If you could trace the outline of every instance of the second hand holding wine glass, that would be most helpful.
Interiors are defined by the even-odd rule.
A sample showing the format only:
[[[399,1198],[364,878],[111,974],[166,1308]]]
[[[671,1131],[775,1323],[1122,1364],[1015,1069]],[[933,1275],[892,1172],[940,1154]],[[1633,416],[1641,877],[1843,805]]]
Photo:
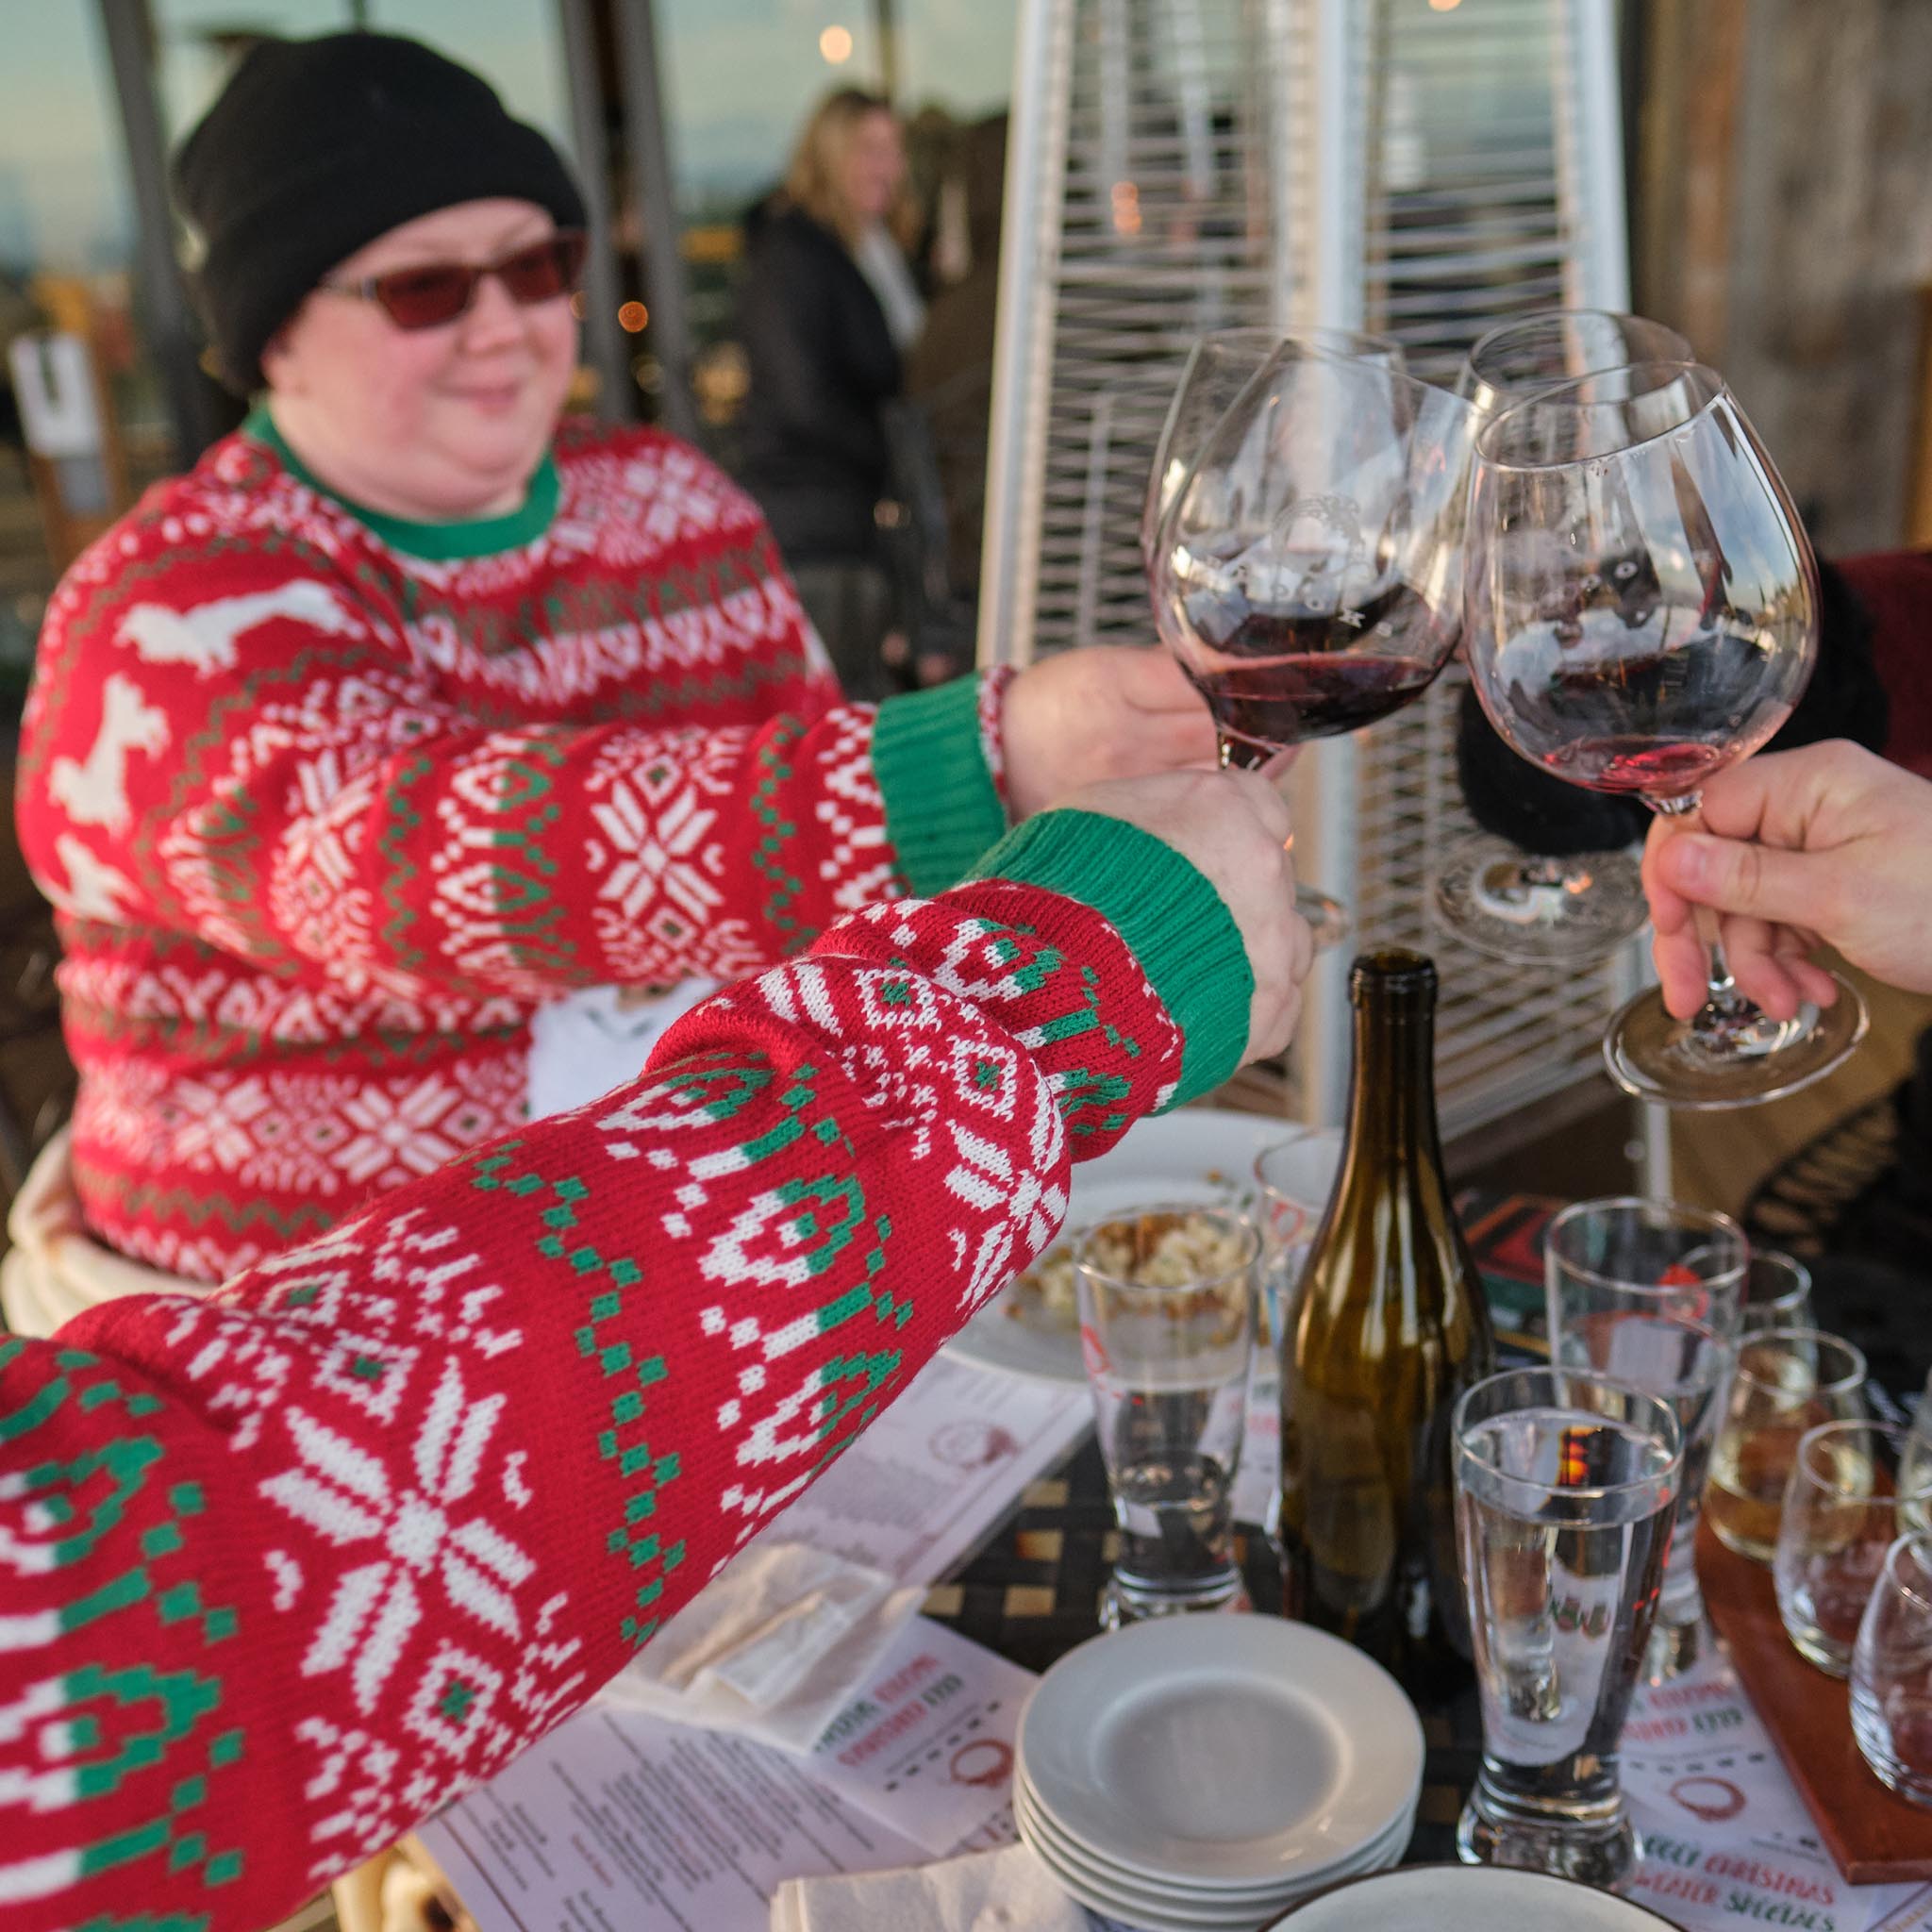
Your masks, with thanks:
[[[1719,375],[1698,364],[1638,364],[1539,393],[1488,424],[1479,434],[1471,504],[1465,654],[1484,711],[1512,749],[1558,776],[1590,789],[1637,794],[1657,812],[1675,819],[1695,813],[1702,778],[1762,747],[1790,713],[1816,662],[1819,587],[1811,551],[1783,485]],[[1844,1060],[1865,1029],[1863,1003],[1841,979],[1836,1004],[1775,1021],[1738,993],[1713,923],[1707,1000],[1691,1020],[1673,1019],[1655,988],[1628,1003],[1613,1020],[1604,1045],[1611,1076],[1637,1097],[1688,1109],[1724,1108],[1775,1097],[1809,1084]]]
[[[1148,569],[1158,632],[1205,698],[1215,722],[1224,765],[1258,768],[1301,743],[1371,724],[1421,695],[1446,664],[1459,635],[1466,481],[1476,417],[1467,403],[1375,360],[1335,358],[1290,340],[1225,412],[1162,516]]]

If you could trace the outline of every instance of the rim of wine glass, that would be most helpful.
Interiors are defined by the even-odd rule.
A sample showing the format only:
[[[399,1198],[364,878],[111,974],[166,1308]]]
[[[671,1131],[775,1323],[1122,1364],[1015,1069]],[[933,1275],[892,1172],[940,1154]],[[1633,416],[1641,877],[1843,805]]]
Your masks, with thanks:
[[[1869,1364],[1863,1351],[1845,1338],[1816,1327],[1795,1325],[1758,1330],[1739,1338],[1736,1376],[1757,1388],[1776,1391],[1779,1386],[1752,1372],[1744,1359],[1755,1349],[1793,1340],[1830,1344],[1832,1348],[1843,1351],[1857,1366],[1855,1372],[1827,1380],[1820,1378],[1806,1394],[1806,1399],[1853,1392],[1862,1388],[1869,1377]]]
[[[1891,1587],[1928,1615],[1932,1615],[1932,1598],[1897,1573],[1896,1566],[1901,1554],[1907,1552],[1918,1564],[1928,1584],[1932,1584],[1932,1529],[1903,1532],[1888,1546],[1877,1581],[1874,1587],[1874,1596],[1890,1582]]]
[[[1502,388],[1480,368],[1480,356],[1491,345],[1511,335],[1527,335],[1534,329],[1579,317],[1620,324],[1638,322],[1682,346],[1682,357],[1656,355],[1641,356],[1596,370],[1571,372],[1549,379],[1549,386],[1562,386],[1570,382],[1654,362],[1679,362],[1695,366],[1698,361],[1694,349],[1683,333],[1653,319],[1633,312],[1591,307],[1542,309],[1501,323],[1477,338],[1465,354],[1464,370],[1491,388]],[[1513,390],[1522,386],[1512,382],[1506,387]]]
[[[1570,1370],[1552,1364],[1536,1363],[1500,1370],[1474,1383],[1459,1395],[1452,1414],[1451,1438],[1457,1462],[1466,1460],[1501,1483],[1525,1491],[1572,1499],[1611,1498],[1650,1488],[1662,1478],[1681,1475],[1685,1447],[1682,1424],[1664,1399],[1608,1375],[1592,1371]],[[1557,1487],[1536,1478],[1509,1474],[1476,1457],[1467,1445],[1468,1412],[1474,1398],[1482,1391],[1510,1379],[1539,1377],[1560,1378],[1566,1386],[1581,1383],[1609,1391],[1628,1402],[1650,1407],[1668,1424],[1668,1432],[1662,1439],[1670,1456],[1666,1468],[1621,1482]],[[1523,1405],[1515,1409],[1500,1409],[1483,1418],[1488,1422],[1535,1405]],[[1588,1411],[1606,1423],[1625,1420],[1602,1411]]]
[[[1574,468],[1628,456],[1684,434],[1725,406],[1742,416],[1726,380],[1713,366],[1699,362],[1645,361],[1598,371],[1540,390],[1497,412],[1481,425],[1475,436],[1473,467],[1504,474],[1528,474]],[[1502,459],[1488,453],[1499,431],[1518,418],[1525,418],[1533,411],[1567,408],[1576,413],[1641,400],[1690,374],[1707,378],[1713,389],[1706,400],[1678,422],[1591,456],[1569,456],[1541,459]],[[1669,378],[1618,399],[1591,404],[1574,399],[1574,394],[1611,377],[1653,371],[1669,373]]]
[[[1114,1214],[1084,1225],[1074,1242],[1072,1258],[1075,1273],[1106,1287],[1154,1296],[1192,1294],[1252,1276],[1261,1257],[1262,1238],[1252,1218],[1236,1210],[1195,1203],[1157,1201],[1127,1214]],[[1246,1250],[1238,1263],[1176,1283],[1146,1283],[1115,1274],[1083,1259],[1095,1239],[1109,1228],[1127,1227],[1164,1215],[1178,1221],[1206,1218],[1221,1224],[1243,1241]]]
[[[1750,1265],[1751,1245],[1740,1223],[1719,1210],[1704,1209],[1677,1203],[1627,1194],[1573,1203],[1551,1219],[1543,1233],[1543,1248],[1546,1258],[1581,1281],[1621,1292],[1662,1297],[1731,1283],[1740,1287],[1740,1311],[1744,1305],[1740,1290]],[[1553,1245],[1567,1224],[1590,1215],[1619,1209],[1632,1209],[1652,1214],[1664,1212],[1690,1223],[1706,1232],[1724,1235],[1736,1241],[1741,1254],[1736,1265],[1712,1275],[1699,1275],[1693,1284],[1641,1284],[1603,1274],[1557,1254]]]
[[[1810,1459],[1814,1447],[1824,1439],[1857,1430],[1873,1430],[1889,1441],[1896,1451],[1902,1451],[1912,1441],[1911,1428],[1873,1417],[1840,1417],[1812,1425],[1800,1436],[1791,1469],[1827,1496],[1857,1503],[1915,1503],[1932,1499],[1932,1470],[1928,1470],[1922,1483],[1903,1491],[1895,1488],[1889,1495],[1859,1495],[1815,1469]],[[1893,1458],[1902,1465],[1902,1453]]]

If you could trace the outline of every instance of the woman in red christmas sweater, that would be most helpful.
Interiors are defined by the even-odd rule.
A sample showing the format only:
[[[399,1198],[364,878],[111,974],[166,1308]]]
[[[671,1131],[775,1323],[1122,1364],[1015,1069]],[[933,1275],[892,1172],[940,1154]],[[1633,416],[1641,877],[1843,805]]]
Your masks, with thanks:
[[[558,156],[472,75],[411,42],[359,32],[255,49],[179,157],[178,198],[206,248],[197,277],[224,373],[267,396],[244,427],[144,502],[73,567],[51,603],[20,748],[18,814],[25,852],[62,921],[64,1024],[82,1078],[72,1129],[24,1192],[5,1295],[13,1325],[39,1332],[100,1292],[168,1274],[208,1283],[291,1245],[525,1118],[532,1016],[575,988],[724,979],[800,951],[841,915],[886,894],[948,886],[1016,820],[1083,781],[1210,758],[1206,711],[1160,654],[1093,652],[870,708],[843,706],[752,502],[693,450],[658,432],[558,418],[577,344],[572,305],[583,208]]]
[[[483,1778],[584,1703],[748,1538],[783,1507],[1013,1271],[1038,1255],[1064,1214],[1070,1159],[1105,1151],[1142,1113],[1205,1088],[1289,1038],[1310,950],[1292,901],[1281,801],[1254,774],[1180,774],[1091,790],[1008,836],[972,882],[934,899],[884,902],[842,920],[790,961],[709,1000],[675,1024],[644,1076],[598,1102],[482,1147],[210,1294],[132,1295],[77,1317],[56,1341],[0,1341],[0,1921],[12,1932],[86,1925],[252,1932]]]

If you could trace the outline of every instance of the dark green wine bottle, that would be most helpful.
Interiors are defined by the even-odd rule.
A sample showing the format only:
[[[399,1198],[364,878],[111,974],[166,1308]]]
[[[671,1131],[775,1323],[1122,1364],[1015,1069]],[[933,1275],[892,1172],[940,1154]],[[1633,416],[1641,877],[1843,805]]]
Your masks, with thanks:
[[[1282,1534],[1287,1560],[1287,1608],[1293,1614],[1358,1644],[1410,1682],[1430,1678],[1470,1649],[1456,1553],[1448,1437],[1452,1408],[1464,1389],[1494,1369],[1494,1337],[1477,1270],[1451,1206],[1434,1104],[1433,1037],[1438,981],[1433,962],[1418,953],[1389,949],[1357,958],[1350,974],[1355,1046],[1346,1135],[1336,1188],[1306,1261],[1282,1343]]]

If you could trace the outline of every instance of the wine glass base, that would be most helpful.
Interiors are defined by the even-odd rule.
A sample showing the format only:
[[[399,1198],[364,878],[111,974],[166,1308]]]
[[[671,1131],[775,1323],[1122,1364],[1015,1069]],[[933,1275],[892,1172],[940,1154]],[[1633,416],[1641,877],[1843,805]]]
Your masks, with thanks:
[[[1502,840],[1484,836],[1464,840],[1452,850],[1436,884],[1436,908],[1446,928],[1474,951],[1512,963],[1558,966],[1589,965],[1607,958],[1648,919],[1639,863],[1624,851],[1596,852],[1553,860],[1536,858]]]
[[[1644,1679],[1653,1686],[1662,1684],[1689,1670],[1704,1654],[1704,1627],[1701,1600],[1694,1613],[1685,1621],[1667,1623],[1660,1617],[1654,1623],[1644,1659]]]
[[[1604,1055],[1611,1077],[1626,1091],[1642,1100],[1684,1110],[1718,1110],[1756,1104],[1796,1092],[1840,1066],[1863,1037],[1870,1020],[1861,996],[1840,977],[1838,999],[1828,1009],[1805,1006],[1793,1020],[1779,1023],[1747,1006],[1706,1032],[1667,1013],[1659,991],[1653,988],[1627,1003],[1613,1019],[1604,1040]]]
[[[1297,885],[1295,892],[1296,910],[1310,928],[1314,950],[1320,952],[1347,941],[1353,932],[1352,917],[1347,908],[1339,901],[1312,888]]]

